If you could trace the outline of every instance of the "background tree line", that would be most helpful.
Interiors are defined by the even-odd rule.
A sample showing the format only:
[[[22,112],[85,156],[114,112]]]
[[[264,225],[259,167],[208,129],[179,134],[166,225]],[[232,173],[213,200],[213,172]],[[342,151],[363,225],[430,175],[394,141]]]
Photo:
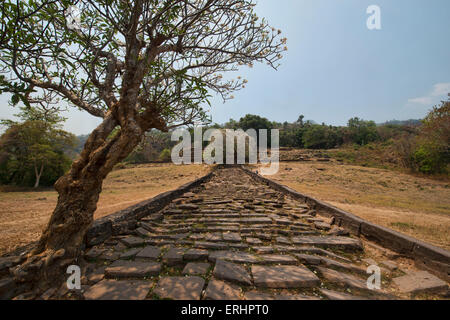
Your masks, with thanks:
[[[316,123],[310,120],[304,120],[303,114],[294,122],[277,123],[256,115],[248,114],[237,121],[232,119],[224,124],[211,124],[204,126],[203,131],[210,128],[221,129],[280,129],[280,146],[285,148],[306,149],[332,149],[344,147],[351,147],[359,153],[375,150],[390,150],[394,153],[402,166],[416,172],[428,174],[448,174],[450,154],[450,101],[444,101],[439,106],[435,106],[423,120],[391,121],[381,124],[357,118],[350,118],[346,126],[334,126]],[[6,185],[35,186],[50,186],[69,169],[71,162],[81,151],[88,136],[82,135],[77,137],[61,129],[64,119],[57,116],[55,112],[39,113],[37,109],[24,107],[18,115],[21,121],[2,120],[2,125],[7,128],[0,138],[0,183]],[[157,162],[170,162],[172,149],[176,142],[171,141],[171,132],[163,132],[155,129],[146,133],[141,142],[123,162],[133,164]]]

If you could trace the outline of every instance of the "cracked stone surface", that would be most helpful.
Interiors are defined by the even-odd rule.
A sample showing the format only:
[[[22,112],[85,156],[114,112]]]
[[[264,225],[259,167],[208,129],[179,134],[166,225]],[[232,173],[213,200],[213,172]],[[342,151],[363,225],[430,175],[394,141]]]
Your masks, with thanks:
[[[144,300],[148,294],[152,285],[150,282],[142,281],[127,281],[107,280],[103,280],[95,285],[89,288],[84,294],[85,300]]]
[[[183,275],[205,275],[210,267],[211,265],[208,263],[199,263],[191,262],[186,265],[183,270]]]
[[[231,284],[226,283],[226,282],[215,279],[211,279],[208,284],[205,294],[205,300],[241,300],[241,291],[239,286]]]
[[[282,193],[255,179],[238,168],[217,169],[210,179],[177,198],[157,212],[150,212],[137,223],[136,229],[127,234],[112,237],[103,243],[87,250],[85,256],[89,263],[89,272],[83,275],[84,299],[161,299],[268,300],[299,300],[322,299],[345,300],[378,299],[383,293],[406,299],[417,293],[431,294],[448,289],[448,284],[425,271],[418,273],[413,261],[408,261],[409,270],[417,271],[405,274],[400,266],[406,258],[397,260],[380,251],[374,253],[366,241],[351,235],[320,210]],[[367,267],[378,262],[381,268],[383,282],[382,291],[374,293],[368,290],[366,282],[368,278]],[[0,259],[0,271],[12,265],[17,259]],[[6,288],[9,282],[1,283]]]
[[[227,280],[233,282],[239,283],[245,285],[251,285],[252,283],[251,278],[249,274],[244,267],[227,261],[217,260],[215,266],[213,273],[217,279]]]
[[[275,266],[271,267],[261,266],[252,266],[252,272],[255,284],[257,287],[274,288],[306,288],[320,285],[320,280],[314,273],[305,267],[301,266]]]
[[[204,286],[205,280],[196,276],[191,277],[164,277],[160,279],[156,288],[152,291],[156,294],[161,298],[177,300],[199,300]]]
[[[442,280],[431,274],[425,271],[421,271],[409,274],[404,276],[392,279],[402,292],[412,293],[414,294],[427,293],[440,292],[448,290],[448,284]]]

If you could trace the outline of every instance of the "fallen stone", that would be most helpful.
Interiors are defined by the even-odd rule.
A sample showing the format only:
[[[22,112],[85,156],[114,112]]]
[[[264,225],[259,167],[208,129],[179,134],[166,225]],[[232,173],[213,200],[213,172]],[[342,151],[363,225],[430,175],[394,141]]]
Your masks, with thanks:
[[[255,284],[257,287],[276,288],[297,288],[318,286],[320,282],[319,278],[312,272],[306,268],[301,266],[252,266],[252,272]]]
[[[84,296],[86,300],[144,300],[148,294],[153,283],[146,281],[128,281],[106,280],[102,280],[102,281],[93,286],[89,288],[84,292]]]
[[[205,282],[201,277],[192,276],[190,277],[164,277],[160,279],[156,287],[153,292],[161,298],[165,299],[180,300],[199,300],[201,297],[201,295]]]
[[[209,281],[205,294],[204,298],[207,300],[241,300],[241,289],[237,286],[219,280],[213,279]]]
[[[237,265],[233,263],[221,260],[217,260],[213,273],[213,274],[217,279],[226,280],[233,282],[239,283],[245,285],[250,285],[252,284],[250,276],[244,267]]]

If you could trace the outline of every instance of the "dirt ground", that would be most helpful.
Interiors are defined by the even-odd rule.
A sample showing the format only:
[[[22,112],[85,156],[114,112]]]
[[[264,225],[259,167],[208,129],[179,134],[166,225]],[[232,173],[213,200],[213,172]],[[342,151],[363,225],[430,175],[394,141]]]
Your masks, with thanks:
[[[267,177],[288,186],[300,192],[321,200],[370,221],[415,237],[446,249],[450,249],[450,181],[438,181],[430,179],[388,170],[347,165],[343,165],[336,162],[288,162],[280,164],[280,169],[276,175]]]
[[[167,191],[172,190],[209,172],[210,168],[202,165],[196,165],[178,166],[170,164],[151,164],[147,165],[140,165],[133,168],[117,170],[112,172],[105,181],[96,212],[94,218],[99,218],[123,209]],[[38,239],[50,216],[56,204],[58,194],[54,191],[44,190],[42,191],[16,192],[0,192],[0,255],[13,250],[18,247]]]

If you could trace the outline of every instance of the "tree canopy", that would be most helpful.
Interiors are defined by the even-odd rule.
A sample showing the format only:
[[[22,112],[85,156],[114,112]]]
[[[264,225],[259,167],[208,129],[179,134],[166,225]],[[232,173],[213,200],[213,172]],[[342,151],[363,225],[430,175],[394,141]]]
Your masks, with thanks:
[[[265,19],[260,19],[254,11],[255,1],[247,0],[41,0],[21,1],[5,0],[0,5],[0,91],[12,93],[11,103],[28,105],[45,104],[57,99],[71,107],[75,107],[103,120],[88,138],[78,159],[74,161],[69,172],[54,183],[59,195],[57,205],[41,238],[25,263],[14,270],[15,277],[23,281],[31,280],[46,288],[50,280],[63,275],[60,268],[79,256],[85,234],[92,223],[103,181],[116,164],[125,159],[141,141],[145,133],[152,129],[168,130],[174,127],[205,120],[211,95],[216,94],[226,100],[232,98],[232,92],[244,88],[246,80],[241,77],[232,78],[224,74],[261,61],[276,69],[286,47],[286,38],[281,37],[281,31],[269,26]]]

